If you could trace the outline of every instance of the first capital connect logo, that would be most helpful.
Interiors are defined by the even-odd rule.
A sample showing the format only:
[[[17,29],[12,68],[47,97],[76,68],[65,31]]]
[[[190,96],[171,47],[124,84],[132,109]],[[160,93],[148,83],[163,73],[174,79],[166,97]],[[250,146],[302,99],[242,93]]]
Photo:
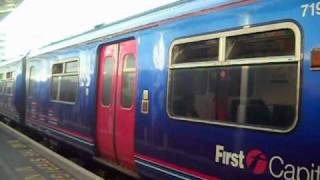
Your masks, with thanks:
[[[222,145],[217,145],[216,148],[215,161],[216,163],[220,163],[224,165],[229,165],[236,168],[245,169],[245,167],[249,169],[255,174],[257,175],[262,174],[265,172],[268,165],[268,161],[266,155],[261,151],[257,149],[251,150],[245,157],[245,153],[242,150],[238,153],[230,152],[226,151]]]
[[[320,180],[320,166],[315,163],[310,163],[307,165],[298,165],[285,160],[280,156],[273,156],[268,159],[267,155],[258,149],[253,149],[247,152],[247,153],[242,150],[235,152],[230,151],[225,149],[224,145],[216,145],[215,158],[215,162],[222,165],[232,167],[237,169],[250,171],[254,175],[262,175],[267,173],[271,175],[274,179],[297,180]]]

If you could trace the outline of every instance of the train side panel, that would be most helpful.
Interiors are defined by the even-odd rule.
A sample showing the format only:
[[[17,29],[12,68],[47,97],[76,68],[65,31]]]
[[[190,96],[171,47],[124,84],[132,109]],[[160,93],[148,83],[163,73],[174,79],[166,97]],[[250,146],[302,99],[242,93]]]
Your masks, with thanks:
[[[27,83],[28,89],[27,93],[26,118],[27,125],[39,130],[41,132],[93,154],[95,151],[94,147],[95,143],[94,134],[95,126],[95,82],[96,84],[95,75],[95,47],[86,47],[83,49],[75,49],[53,52],[53,53],[29,59],[27,65]]]
[[[138,171],[142,174],[157,179],[166,178],[189,179],[252,179],[319,179],[320,160],[318,155],[320,134],[317,128],[319,124],[319,87],[315,82],[319,81],[319,72],[310,70],[310,53],[313,48],[319,48],[319,30],[314,26],[320,19],[317,13],[312,7],[316,6],[317,2],[309,1],[243,1],[214,8],[213,12],[171,22],[140,34],[141,43],[138,47],[139,60],[138,65],[138,84],[136,136],[136,160]],[[228,38],[217,41],[224,43],[229,41],[229,34],[248,30],[261,27],[268,27],[264,30],[267,32],[270,24],[292,23],[296,32],[293,39],[296,49],[292,51],[293,59],[287,59],[288,63],[279,65],[280,58],[267,58],[263,60],[270,61],[269,65],[248,61],[241,61],[237,64],[193,64],[192,60],[186,64],[172,66],[168,61],[172,56],[174,42],[186,43],[187,41],[198,42],[202,40],[224,36]],[[244,123],[253,123],[253,125],[227,122],[227,117],[237,114],[237,111],[227,115],[223,110],[214,106],[217,102],[230,102],[226,106],[233,110],[233,104],[245,102],[245,99],[235,99],[220,100],[212,94],[213,89],[221,88],[220,98],[224,92],[232,93],[247,92],[247,97],[257,97],[258,86],[246,89],[243,84],[245,79],[244,74],[246,68],[251,69],[270,69],[261,74],[260,81],[269,83],[265,88],[264,94],[274,94],[262,101],[274,101],[267,105],[261,104],[262,99],[250,101],[251,105],[246,105],[245,111],[250,112],[245,117],[253,120],[244,119]],[[177,95],[187,95],[176,100],[183,100],[179,108],[172,112],[168,96],[173,91],[170,87],[171,83],[177,83],[180,79],[174,79],[170,74],[190,68],[199,70],[199,72],[187,73],[180,77],[183,81],[176,89]],[[149,97],[147,114],[142,107],[144,90],[148,91]],[[223,72],[216,75],[199,74],[207,71],[208,67]],[[258,125],[263,118],[272,120],[274,124]],[[257,76],[249,75],[248,84],[256,82]],[[203,84],[211,82],[217,77],[219,84],[208,86]],[[225,121],[218,121],[211,117],[212,112],[218,112],[216,117]],[[189,46],[189,51],[202,47],[199,45]],[[294,93],[288,92],[283,88],[290,85]],[[187,109],[188,105],[196,105],[196,110]],[[191,92],[195,94],[194,99],[185,92]],[[194,114],[207,115],[207,117],[198,117]],[[183,113],[179,110],[187,110],[191,114]],[[289,126],[284,119],[291,119]],[[291,97],[284,103],[281,99]],[[201,55],[193,54],[187,54],[191,57]],[[290,104],[291,100],[294,105],[289,107],[286,103]],[[212,46],[218,42],[209,41]],[[241,76],[234,76],[236,70]],[[225,50],[217,48],[220,53]],[[179,48],[187,48],[186,45]],[[242,71],[237,70],[240,66]],[[260,36],[255,34],[255,38]]]
[[[21,60],[5,65],[1,67],[1,73],[0,94],[1,92],[0,99],[1,97],[0,104],[0,113],[10,121],[14,121],[16,123],[23,124],[24,118],[24,94],[25,90],[24,85],[24,79],[25,77],[23,69],[24,67],[24,59]]]

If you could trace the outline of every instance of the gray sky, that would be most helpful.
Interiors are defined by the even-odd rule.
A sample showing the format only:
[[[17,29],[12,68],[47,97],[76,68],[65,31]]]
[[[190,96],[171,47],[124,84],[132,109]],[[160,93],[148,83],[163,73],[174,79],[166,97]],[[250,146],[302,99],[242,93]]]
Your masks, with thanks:
[[[13,57],[26,52],[28,50],[36,48],[54,41],[62,39],[71,35],[77,34],[93,28],[97,24],[113,22],[138,13],[173,2],[178,0],[113,0],[30,0],[24,0],[24,2],[12,13],[0,23],[0,32],[5,32],[7,36],[6,48],[5,52],[7,57]]]

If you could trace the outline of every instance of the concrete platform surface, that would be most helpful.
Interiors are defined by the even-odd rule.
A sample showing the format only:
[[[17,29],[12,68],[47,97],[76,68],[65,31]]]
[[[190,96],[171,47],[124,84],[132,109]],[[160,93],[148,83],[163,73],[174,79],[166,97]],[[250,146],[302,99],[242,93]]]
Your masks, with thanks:
[[[0,180],[52,180],[89,180],[93,179],[98,180],[102,180],[102,178],[77,165],[76,164],[34,141],[28,137],[15,130],[8,126],[0,122]]]

